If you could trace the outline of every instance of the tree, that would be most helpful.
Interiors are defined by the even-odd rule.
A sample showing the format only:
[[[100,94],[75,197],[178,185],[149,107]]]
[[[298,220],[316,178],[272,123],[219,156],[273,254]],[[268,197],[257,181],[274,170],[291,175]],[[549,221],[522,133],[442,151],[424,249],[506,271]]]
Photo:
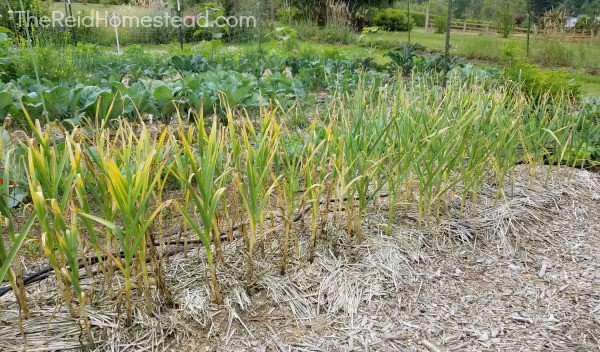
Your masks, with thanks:
[[[538,17],[544,14],[546,11],[551,9],[560,7],[560,6],[562,2],[561,0],[528,0],[528,4],[532,12],[535,17]]]
[[[600,16],[600,0],[596,0],[592,2],[586,1],[580,8],[580,12],[586,14],[594,19],[595,17]]]
[[[564,11],[566,15],[574,16],[580,13],[581,7],[585,2],[584,0],[565,0],[560,6]]]
[[[497,14],[498,18],[498,29],[504,38],[507,38],[512,35],[512,33],[515,27],[515,18],[511,10],[510,4],[506,3],[500,8]]]
[[[518,17],[525,17],[527,13],[527,4],[525,0],[484,0],[482,3],[482,7],[480,13],[480,18],[495,21],[508,23],[508,19],[510,18],[514,19]]]
[[[452,3],[452,7],[453,17],[456,18],[466,18],[469,11],[469,9],[471,5],[471,0],[453,0]]]

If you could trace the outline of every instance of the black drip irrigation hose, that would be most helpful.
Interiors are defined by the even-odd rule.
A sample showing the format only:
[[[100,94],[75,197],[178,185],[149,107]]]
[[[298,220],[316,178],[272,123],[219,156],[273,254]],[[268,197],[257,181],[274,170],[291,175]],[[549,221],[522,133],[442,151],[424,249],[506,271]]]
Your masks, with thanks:
[[[158,255],[159,259],[177,254],[185,251],[187,245],[195,245],[202,242],[199,240],[171,240],[173,241],[164,242],[163,245],[182,245],[182,246],[168,250]],[[41,281],[49,277],[54,270],[53,266],[45,266],[30,274],[23,278],[23,284],[26,286],[33,283]],[[109,259],[109,255],[104,255],[100,256],[90,256],[79,260],[79,270],[87,266],[91,266],[99,263],[101,258],[103,262]],[[0,288],[0,297],[13,290],[12,285],[7,285]],[[125,254],[121,251],[116,255],[112,255],[117,258],[124,258]],[[221,235],[220,240],[226,240],[230,237],[226,235],[225,236]],[[150,258],[146,258],[146,262],[150,262]],[[175,233],[183,232],[181,230]],[[85,275],[79,278],[85,278]],[[184,231],[188,230],[187,227]]]
[[[179,247],[168,250],[158,255],[159,259],[171,256],[186,251],[187,245],[193,245],[200,244],[201,240],[173,240],[161,243],[164,245],[184,245]],[[53,266],[45,266],[30,274],[23,278],[23,282],[24,286],[41,281],[49,277],[54,270]],[[79,260],[79,269],[99,263],[101,258],[103,262],[110,258],[107,254],[100,256],[90,256]],[[298,222],[312,209],[312,205],[309,205],[301,212],[296,215],[291,222],[295,223]],[[170,230],[166,236],[172,236],[187,231],[191,230],[191,226],[187,225],[184,229],[178,228]],[[11,285],[0,286],[0,297],[13,290]],[[229,240],[231,236],[222,232],[219,237],[223,241]],[[124,254],[122,251],[113,257],[124,258]],[[230,229],[234,231],[239,229],[242,225],[235,225]],[[380,193],[380,197],[387,197],[387,193]],[[339,201],[331,198],[330,203]],[[271,217],[265,217],[266,221],[271,220]],[[320,201],[319,206],[325,203],[325,201]],[[342,201],[347,201],[347,197],[343,197]],[[240,236],[233,236],[232,240],[236,239]],[[372,194],[369,199],[375,198]],[[155,247],[160,243],[154,243]],[[147,263],[151,258],[147,258]]]

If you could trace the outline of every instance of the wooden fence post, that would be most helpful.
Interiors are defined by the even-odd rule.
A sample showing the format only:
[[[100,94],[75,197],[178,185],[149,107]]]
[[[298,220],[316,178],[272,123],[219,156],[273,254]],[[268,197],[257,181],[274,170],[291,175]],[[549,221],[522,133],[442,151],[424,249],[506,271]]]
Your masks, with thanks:
[[[449,66],[449,59],[450,45],[451,47],[450,40],[451,27],[452,9],[452,0],[448,0],[447,20],[446,37],[445,47],[444,64],[444,73],[442,85],[443,90],[445,95],[446,84],[447,85]]]

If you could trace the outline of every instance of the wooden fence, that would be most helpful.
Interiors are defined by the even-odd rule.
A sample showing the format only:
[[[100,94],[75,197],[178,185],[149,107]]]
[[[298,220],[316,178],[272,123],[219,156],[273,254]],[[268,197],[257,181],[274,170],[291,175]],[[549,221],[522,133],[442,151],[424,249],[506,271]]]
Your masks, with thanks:
[[[552,30],[550,29],[531,29],[531,35],[541,35],[560,36],[572,42],[585,42],[600,39],[600,31],[590,31],[571,29]],[[484,23],[464,21],[451,21],[451,30],[475,33],[498,33],[497,25],[492,23]],[[528,29],[520,27],[515,27],[512,32],[512,37],[526,37]],[[433,24],[430,21],[430,29],[434,28]]]

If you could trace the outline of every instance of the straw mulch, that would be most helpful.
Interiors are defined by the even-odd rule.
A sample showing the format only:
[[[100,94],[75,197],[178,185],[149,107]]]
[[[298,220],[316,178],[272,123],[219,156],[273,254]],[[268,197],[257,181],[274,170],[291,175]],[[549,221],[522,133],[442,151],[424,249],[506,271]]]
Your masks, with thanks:
[[[447,215],[428,229],[417,227],[415,212],[399,210],[388,236],[384,234],[387,216],[384,197],[364,220],[365,243],[358,245],[340,228],[330,224],[319,244],[318,253],[312,265],[302,258],[291,265],[286,277],[271,265],[278,257],[275,242],[257,257],[255,289],[248,293],[243,289],[244,258],[238,254],[244,248],[240,240],[225,245],[225,257],[232,260],[219,268],[219,277],[226,293],[225,305],[218,306],[210,302],[204,278],[205,264],[195,249],[169,258],[165,263],[167,281],[176,305],[157,301],[152,316],[137,308],[134,326],[125,327],[112,298],[92,279],[85,279],[86,289],[95,292],[89,314],[98,351],[463,351],[600,351],[600,175],[591,172],[568,169],[552,174],[545,186],[546,167],[539,167],[537,180],[531,183],[527,168],[519,165],[514,190],[507,187],[508,202],[494,202],[495,190],[493,186],[484,188],[476,210],[466,209],[462,219],[458,215],[459,198],[449,200]],[[0,351],[42,351],[80,349],[80,327],[68,315],[52,279],[30,286],[28,295],[33,318],[21,321],[24,336],[19,333],[18,316],[11,294],[0,300]]]

